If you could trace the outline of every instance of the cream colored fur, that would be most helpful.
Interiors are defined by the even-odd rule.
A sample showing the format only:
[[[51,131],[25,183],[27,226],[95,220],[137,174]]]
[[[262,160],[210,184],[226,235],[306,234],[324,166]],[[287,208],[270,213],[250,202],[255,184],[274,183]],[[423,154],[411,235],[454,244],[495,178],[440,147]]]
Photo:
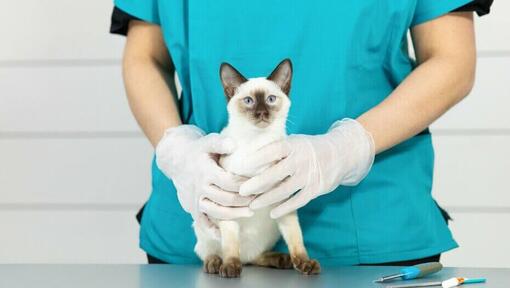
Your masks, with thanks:
[[[285,125],[290,104],[290,100],[275,83],[264,78],[253,78],[238,87],[236,93],[229,102],[227,107],[229,115],[229,123],[221,134],[232,138],[236,143],[238,148],[234,153],[226,157],[221,158],[220,165],[225,169],[235,174],[251,177],[261,171],[248,171],[244,164],[247,155],[251,155],[266,144],[283,139],[286,135]],[[291,213],[276,220],[272,219],[269,214],[273,206],[256,211],[252,217],[229,221],[217,221],[212,219],[220,227],[221,239],[217,239],[194,225],[197,238],[195,252],[203,260],[212,255],[218,255],[225,260],[229,258],[239,258],[242,263],[252,263],[265,252],[272,250],[282,233],[292,255],[298,254],[306,255],[297,213]],[[283,101],[282,106],[277,118],[266,128],[259,128],[251,124],[247,118],[240,114],[234,103],[245,95],[249,95],[254,89],[266,89],[269,94],[278,96],[278,101]]]

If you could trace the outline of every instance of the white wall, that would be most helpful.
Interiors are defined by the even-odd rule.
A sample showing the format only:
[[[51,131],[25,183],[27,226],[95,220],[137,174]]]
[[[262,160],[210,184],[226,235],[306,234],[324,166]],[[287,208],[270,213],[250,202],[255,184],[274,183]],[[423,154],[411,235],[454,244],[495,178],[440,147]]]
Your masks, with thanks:
[[[510,115],[507,109],[510,104],[510,35],[510,1],[495,1],[491,14],[477,20],[477,44],[479,52],[476,83],[471,95],[436,122],[432,127],[436,152],[434,194],[437,200],[449,210],[454,220],[451,225],[455,238],[460,243],[460,248],[444,255],[444,263],[451,266],[490,267],[510,267],[510,246],[510,196],[507,181],[510,176]]]
[[[152,149],[140,132],[129,111],[121,80],[120,60],[125,39],[108,34],[112,1],[21,0],[17,1],[0,1],[0,20],[10,25],[0,25],[1,44],[0,49],[0,226],[0,262],[15,263],[29,262],[44,263],[142,263],[146,260],[138,245],[138,225],[134,218],[135,212],[148,196],[150,189],[150,165]]]
[[[47,262],[58,263],[141,263],[145,261],[144,255],[137,247],[138,226],[134,219],[135,211],[147,198],[150,187],[150,164],[152,149],[140,132],[131,116],[125,99],[120,73],[120,57],[124,39],[108,34],[111,1],[21,0],[0,2],[0,20],[17,25],[0,25],[2,40],[0,47],[0,226],[0,263]],[[495,1],[492,15],[481,19],[477,22],[479,54],[478,79],[472,95],[433,126],[437,159],[434,193],[441,204],[445,205],[455,219],[451,227],[462,247],[444,257],[444,264],[454,266],[510,266],[509,249],[510,198],[506,181],[510,173],[510,117],[507,112],[510,102],[510,17],[510,1]],[[20,14],[27,20],[21,21]]]

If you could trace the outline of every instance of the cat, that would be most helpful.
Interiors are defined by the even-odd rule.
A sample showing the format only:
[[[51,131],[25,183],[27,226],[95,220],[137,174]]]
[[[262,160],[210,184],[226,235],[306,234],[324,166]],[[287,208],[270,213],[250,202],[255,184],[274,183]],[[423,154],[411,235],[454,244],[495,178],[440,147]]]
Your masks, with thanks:
[[[319,262],[309,258],[304,243],[298,217],[295,211],[275,220],[270,217],[270,211],[275,205],[255,211],[252,217],[226,221],[211,219],[218,225],[220,232],[220,239],[216,239],[200,229],[198,225],[194,225],[197,242],[195,248],[196,254],[202,259],[205,272],[231,278],[240,276],[243,264],[250,264],[259,266],[283,269],[289,269],[293,268],[304,274],[319,274],[321,269]],[[220,67],[220,75],[227,101],[227,109],[229,118],[227,126],[220,133],[232,139],[237,143],[237,149],[231,154],[220,158],[219,163],[224,169],[235,174],[247,177],[252,177],[261,171],[247,171],[243,164],[246,157],[265,145],[285,138],[287,116],[290,106],[289,94],[292,75],[292,62],[288,59],[284,59],[267,78],[263,77],[247,79],[230,64],[224,62]],[[270,251],[282,235],[287,245],[291,254]]]

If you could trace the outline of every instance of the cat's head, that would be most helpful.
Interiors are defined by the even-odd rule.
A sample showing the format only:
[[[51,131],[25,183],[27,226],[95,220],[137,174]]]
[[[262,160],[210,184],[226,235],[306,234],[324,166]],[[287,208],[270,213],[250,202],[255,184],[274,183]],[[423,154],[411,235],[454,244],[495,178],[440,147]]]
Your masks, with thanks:
[[[220,71],[220,76],[228,103],[227,108],[230,120],[241,121],[258,128],[262,129],[274,125],[285,125],[286,120],[290,105],[289,94],[291,85],[292,71],[292,63],[288,58],[279,63],[269,76],[265,77],[247,79],[231,65],[227,63],[221,64]]]

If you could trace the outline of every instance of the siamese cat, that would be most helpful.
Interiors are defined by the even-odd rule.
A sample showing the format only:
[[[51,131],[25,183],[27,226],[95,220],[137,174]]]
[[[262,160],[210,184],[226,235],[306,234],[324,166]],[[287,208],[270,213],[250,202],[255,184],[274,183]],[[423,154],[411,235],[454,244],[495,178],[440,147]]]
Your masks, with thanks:
[[[283,269],[289,269],[293,268],[304,274],[320,274],[320,264],[315,260],[310,259],[304,246],[302,234],[297,215],[295,211],[275,220],[270,217],[270,210],[280,203],[272,206],[254,211],[253,217],[227,221],[211,219],[218,225],[221,235],[220,239],[216,239],[201,230],[198,226],[193,226],[198,240],[194,250],[203,261],[204,272],[218,274],[222,277],[239,277],[242,269],[242,264],[248,264]],[[227,108],[229,118],[227,126],[222,130],[221,134],[233,139],[237,145],[236,152],[220,158],[219,163],[224,169],[235,174],[247,177],[255,176],[261,171],[247,171],[243,165],[247,155],[251,155],[265,145],[285,138],[287,116],[290,106],[289,96],[292,74],[292,65],[290,59],[284,59],[267,78],[263,77],[247,79],[230,64],[223,63],[220,68],[220,77],[228,103]],[[270,251],[279,239],[281,234],[288,247],[290,254]]]

